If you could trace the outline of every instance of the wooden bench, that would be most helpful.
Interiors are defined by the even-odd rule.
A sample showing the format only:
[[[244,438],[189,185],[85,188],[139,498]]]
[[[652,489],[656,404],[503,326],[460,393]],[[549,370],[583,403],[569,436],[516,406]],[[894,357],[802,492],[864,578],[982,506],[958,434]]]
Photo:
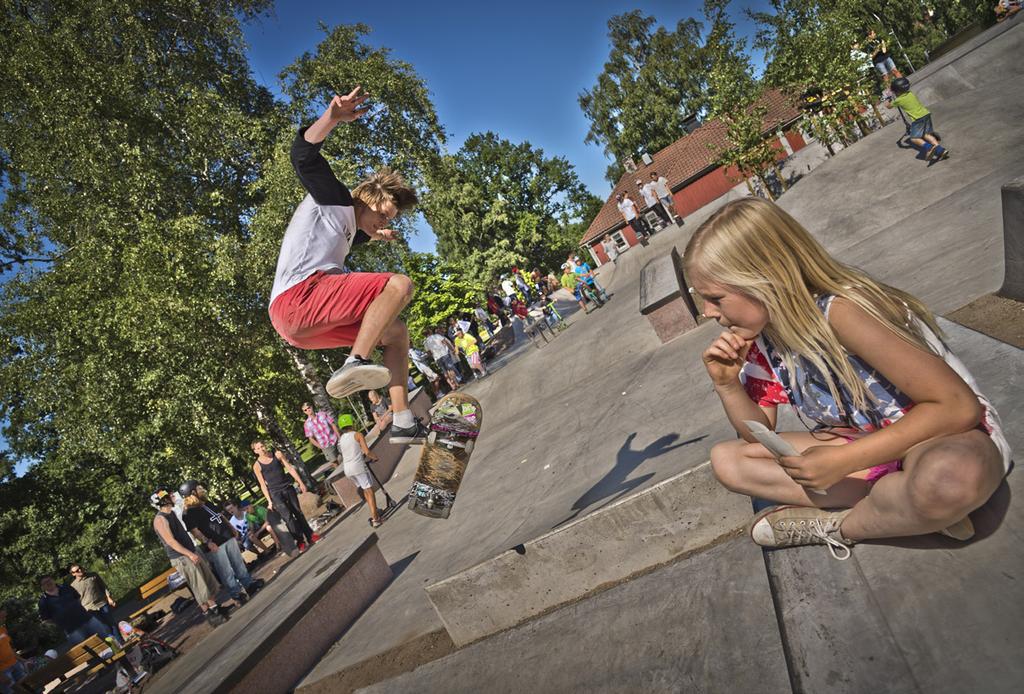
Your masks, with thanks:
[[[173,568],[170,568],[139,587],[140,599],[145,603],[152,597],[160,592],[169,585],[168,578],[177,571]],[[153,605],[155,601],[151,601],[142,608],[131,614],[131,620],[148,611]]]
[[[49,664],[25,677],[17,683],[16,690],[29,694],[38,694],[61,691],[90,676],[94,675],[124,657],[126,653],[134,644],[129,641],[125,646],[125,650],[115,651],[105,658],[102,654],[111,649],[110,645],[100,637],[94,634],[71,648],[68,652],[59,656]]]
[[[1005,274],[1003,284],[998,294],[1004,297],[1024,302],[1024,177],[1020,177],[1005,184],[1002,188],[1002,207]]]
[[[662,344],[696,327],[698,313],[683,276],[682,259],[674,246],[671,253],[650,260],[642,269],[640,281],[640,314],[647,316]]]

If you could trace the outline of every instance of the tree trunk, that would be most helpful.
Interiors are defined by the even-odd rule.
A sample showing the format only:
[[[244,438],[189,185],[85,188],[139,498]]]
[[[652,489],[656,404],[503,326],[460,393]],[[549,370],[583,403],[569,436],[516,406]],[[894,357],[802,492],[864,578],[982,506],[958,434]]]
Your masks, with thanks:
[[[757,196],[757,194],[753,186],[749,177],[746,177],[744,181],[752,197]]]
[[[772,193],[769,185],[767,180],[764,176],[759,174],[758,177],[764,189],[765,195],[769,200],[774,202],[776,198]]]
[[[283,452],[295,468],[306,487],[311,490],[315,488],[316,484],[306,469],[298,450],[276,420],[272,410],[261,401],[255,405],[254,410],[257,419],[266,431],[277,448]]]
[[[773,165],[774,171],[777,178],[779,182],[781,189],[783,193],[787,191],[789,187],[783,174],[781,164],[776,160]]]
[[[877,105],[873,99],[871,101],[871,107],[878,122],[880,129],[885,123],[882,114],[879,110]]]
[[[315,409],[319,411],[325,411],[331,418],[335,420],[335,413],[328,394],[316,368],[304,352],[282,341],[284,348],[291,358],[307,388],[311,393]]]

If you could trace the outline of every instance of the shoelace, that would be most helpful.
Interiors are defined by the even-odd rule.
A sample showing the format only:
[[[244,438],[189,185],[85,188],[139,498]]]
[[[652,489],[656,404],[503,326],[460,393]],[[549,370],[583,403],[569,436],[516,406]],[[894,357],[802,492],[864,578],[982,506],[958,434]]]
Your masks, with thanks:
[[[818,519],[794,521],[780,521],[774,528],[784,534],[787,543],[796,544],[825,544],[834,558],[841,561],[848,559],[852,555],[849,547],[829,534],[830,530],[834,530],[838,527],[835,521],[829,521],[827,526],[837,526],[831,528],[827,527]]]

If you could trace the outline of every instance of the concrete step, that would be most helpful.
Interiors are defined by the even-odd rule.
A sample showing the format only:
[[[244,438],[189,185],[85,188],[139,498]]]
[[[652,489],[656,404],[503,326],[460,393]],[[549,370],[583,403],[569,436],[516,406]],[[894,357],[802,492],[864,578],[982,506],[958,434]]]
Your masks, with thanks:
[[[750,507],[746,500],[725,490],[713,478],[708,462],[630,496],[434,584],[424,589],[456,646],[465,645],[592,594],[693,552],[697,552],[736,534],[750,516]]]
[[[760,550],[744,538],[734,538],[680,561],[482,641],[405,674],[357,691],[369,693],[439,692],[453,693],[556,692],[781,692],[789,689],[789,679]]]
[[[236,610],[226,624],[219,626],[196,647],[171,662],[145,690],[154,694],[188,691],[196,694],[231,691],[246,691],[273,694],[291,691],[304,675],[380,593],[392,578],[392,571],[377,546],[377,536],[372,534],[353,546],[345,546],[328,535],[310,552],[294,561],[282,575],[270,583],[246,605]]]

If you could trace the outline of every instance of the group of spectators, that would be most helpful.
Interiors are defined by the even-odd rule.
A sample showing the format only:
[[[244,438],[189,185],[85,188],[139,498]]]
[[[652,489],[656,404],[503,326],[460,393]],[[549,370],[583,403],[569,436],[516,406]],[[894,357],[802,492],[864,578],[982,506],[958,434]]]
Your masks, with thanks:
[[[642,239],[648,237],[654,232],[646,217],[647,212],[652,211],[667,225],[673,220],[678,224],[683,224],[683,219],[676,211],[668,179],[653,170],[649,175],[650,180],[645,183],[639,178],[635,182],[644,202],[644,206],[639,206],[626,191],[621,191],[616,195],[617,206],[623,218]],[[607,244],[612,241],[607,234],[604,240],[606,252],[608,249]],[[618,256],[617,249],[614,255]]]

